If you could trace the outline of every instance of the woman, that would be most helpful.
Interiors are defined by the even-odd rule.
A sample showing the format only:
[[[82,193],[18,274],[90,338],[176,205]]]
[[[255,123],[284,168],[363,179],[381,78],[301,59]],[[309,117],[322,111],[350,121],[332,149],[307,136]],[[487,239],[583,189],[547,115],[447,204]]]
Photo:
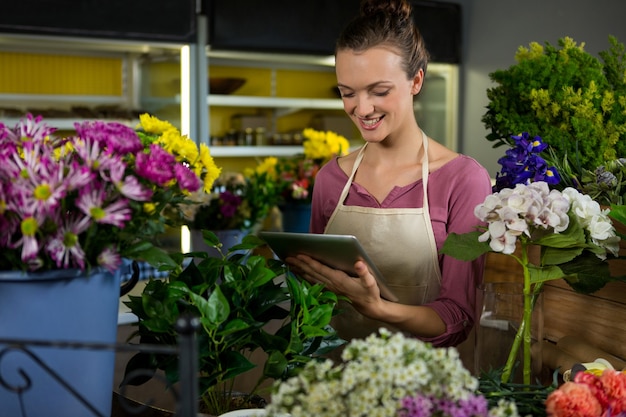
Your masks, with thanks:
[[[365,0],[361,5],[361,14],[344,29],[336,45],[336,75],[345,110],[358,128],[366,143],[363,147],[347,156],[338,158],[325,165],[317,175],[313,195],[311,233],[354,234],[382,272],[400,302],[394,303],[381,298],[376,281],[363,262],[356,262],[357,279],[325,266],[305,255],[286,259],[309,282],[323,284],[329,289],[350,299],[350,303],[334,322],[334,327],[344,339],[366,336],[382,326],[408,333],[439,346],[454,346],[465,340],[475,321],[475,289],[482,277],[484,258],[474,262],[463,262],[438,254],[449,232],[463,233],[474,230],[478,222],[472,211],[491,191],[490,175],[474,159],[455,153],[427,136],[417,125],[412,101],[422,88],[428,59],[423,40],[412,20],[410,5],[404,0]]]

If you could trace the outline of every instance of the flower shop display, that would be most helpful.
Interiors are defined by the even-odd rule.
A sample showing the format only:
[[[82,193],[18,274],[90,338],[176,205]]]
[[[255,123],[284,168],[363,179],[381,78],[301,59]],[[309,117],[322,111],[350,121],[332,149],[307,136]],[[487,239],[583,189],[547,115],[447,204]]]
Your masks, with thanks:
[[[116,340],[120,287],[119,268],[123,257],[146,260],[156,265],[171,265],[174,261],[157,246],[157,239],[167,223],[175,223],[179,217],[177,204],[185,200],[187,194],[201,187],[210,188],[217,172],[207,147],[198,149],[192,140],[182,136],[172,125],[147,115],[141,115],[141,128],[136,131],[120,123],[89,122],[75,123],[75,133],[63,138],[40,117],[28,114],[14,126],[0,125],[0,243],[0,317],[4,324],[0,328],[0,338],[4,340],[114,344]],[[66,415],[79,409],[90,414],[94,411],[109,415],[114,367],[114,351],[61,347],[41,347],[28,344],[0,345],[3,387],[0,391],[0,402],[8,415]]]
[[[196,230],[209,230],[213,231],[234,229],[243,230],[249,230],[262,221],[268,212],[274,199],[272,191],[267,189],[274,185],[267,182],[263,183],[239,173],[224,173],[216,180],[210,193],[201,192],[193,194],[191,198],[194,203],[186,207],[186,217],[189,221],[188,226]]]
[[[331,131],[319,131],[307,127],[303,132],[303,153],[290,157],[281,158],[271,157],[266,158],[254,169],[247,172],[248,176],[256,175],[261,176],[265,175],[275,181],[277,189],[277,198],[276,202],[280,208],[283,215],[283,227],[285,231],[293,231],[308,232],[310,217],[310,206],[315,177],[322,166],[337,155],[346,155],[349,150],[349,142],[346,138]]]
[[[192,246],[193,250],[206,250],[214,255],[219,256],[215,249],[204,245],[201,230],[210,230],[217,234],[225,248],[229,248],[240,242],[245,235],[258,229],[276,200],[275,191],[275,184],[260,176],[245,176],[240,173],[224,173],[216,180],[210,193],[202,190],[192,194],[190,198],[192,203],[183,208],[187,225],[191,231]]]
[[[332,416],[375,416],[388,417],[395,416],[412,417],[437,415],[442,417],[463,416],[471,417],[488,416],[518,416],[516,403],[501,401],[491,409],[484,397],[477,392],[479,382],[464,367],[455,348],[436,348],[415,338],[406,337],[401,333],[392,333],[384,328],[364,339],[353,339],[342,352],[342,363],[335,364],[330,360],[309,362],[298,375],[275,384],[270,403],[266,409],[268,416],[287,415],[293,417]]]
[[[561,188],[572,186],[580,189],[579,183],[584,175],[592,179],[597,168],[626,155],[626,80],[623,76],[626,69],[625,48],[615,37],[609,36],[610,48],[599,53],[600,60],[584,50],[584,43],[577,44],[573,39],[566,37],[559,39],[558,48],[546,42],[544,47],[533,41],[528,47],[520,47],[515,56],[517,63],[504,70],[497,70],[489,75],[496,86],[487,90],[489,100],[488,109],[482,120],[490,132],[487,138],[495,146],[512,145],[511,136],[524,132],[541,132],[545,142],[550,145],[550,152],[545,155],[553,164],[557,164],[562,177]]]
[[[201,251],[178,256],[179,265],[170,272],[168,280],[150,280],[140,297],[131,297],[127,304],[138,317],[137,332],[141,342],[169,345],[175,343],[175,323],[180,314],[194,314],[200,318],[201,328],[199,335],[199,375],[201,410],[216,415],[231,410],[241,382],[251,384],[247,397],[262,393],[264,381],[288,378],[306,363],[344,343],[329,325],[337,300],[336,295],[323,289],[320,285],[312,285],[289,274],[280,261],[252,254],[254,249],[263,245],[264,241],[253,235],[245,236],[241,243],[225,251],[216,235],[209,231],[202,231],[206,244],[224,252],[222,256],[215,257]],[[163,370],[170,383],[175,383],[178,377],[176,358],[140,353],[127,362],[126,375],[148,366],[154,370]],[[261,363],[255,363],[249,358],[256,353],[261,353]],[[140,384],[146,380],[131,380],[130,384]],[[198,262],[185,262],[191,258]]]

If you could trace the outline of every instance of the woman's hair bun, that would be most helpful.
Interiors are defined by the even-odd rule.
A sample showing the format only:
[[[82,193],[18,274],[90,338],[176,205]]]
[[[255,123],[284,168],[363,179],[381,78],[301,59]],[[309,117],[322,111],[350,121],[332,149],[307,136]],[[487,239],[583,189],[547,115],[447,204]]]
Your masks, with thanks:
[[[360,13],[363,17],[374,16],[380,14],[388,15],[392,20],[396,18],[399,22],[411,19],[411,5],[405,0],[390,0],[386,1],[376,0],[361,0]]]

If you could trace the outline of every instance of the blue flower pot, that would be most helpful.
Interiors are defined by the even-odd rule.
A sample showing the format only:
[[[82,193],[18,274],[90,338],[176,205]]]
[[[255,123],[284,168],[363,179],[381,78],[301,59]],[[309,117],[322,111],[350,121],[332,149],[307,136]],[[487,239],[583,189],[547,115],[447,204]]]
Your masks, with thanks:
[[[79,270],[60,270],[37,273],[25,273],[18,271],[0,271],[0,364],[0,416],[48,416],[109,416],[111,412],[111,402],[113,386],[115,354],[113,349],[84,349],[72,347],[24,345],[24,350],[5,342],[10,339],[53,342],[104,343],[113,346],[117,339],[117,324],[120,289],[120,275],[101,270],[97,270],[87,276]]]
[[[286,232],[293,232],[308,233],[310,228],[311,212],[311,204],[304,203],[300,204],[294,203],[296,204],[290,204],[282,205],[279,207],[282,214],[282,229]]]

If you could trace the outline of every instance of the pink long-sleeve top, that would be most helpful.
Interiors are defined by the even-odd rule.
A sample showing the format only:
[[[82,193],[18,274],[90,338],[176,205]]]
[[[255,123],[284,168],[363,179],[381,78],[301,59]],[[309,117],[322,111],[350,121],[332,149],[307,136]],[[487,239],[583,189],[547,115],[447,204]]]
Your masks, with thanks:
[[[487,171],[476,160],[464,155],[460,155],[438,169],[430,173],[428,183],[429,205],[431,220],[438,251],[440,250],[448,234],[452,232],[463,233],[476,230],[479,221],[474,215],[474,208],[484,201],[485,197],[491,193],[491,182]],[[441,291],[437,299],[427,304],[438,313],[446,325],[446,332],[434,338],[424,339],[438,346],[456,346],[467,338],[475,322],[476,310],[476,290],[482,279],[484,268],[484,256],[471,262],[457,260],[448,256],[439,254],[439,264],[442,275]],[[313,195],[311,233],[323,233],[326,225],[337,205],[342,190],[348,179],[335,159],[324,165],[317,175]],[[423,207],[423,188],[421,179],[416,182],[402,187],[395,187],[384,201],[380,203],[358,184],[353,182],[345,202],[346,205],[381,208],[416,208]],[[389,251],[404,250],[389,243]]]

